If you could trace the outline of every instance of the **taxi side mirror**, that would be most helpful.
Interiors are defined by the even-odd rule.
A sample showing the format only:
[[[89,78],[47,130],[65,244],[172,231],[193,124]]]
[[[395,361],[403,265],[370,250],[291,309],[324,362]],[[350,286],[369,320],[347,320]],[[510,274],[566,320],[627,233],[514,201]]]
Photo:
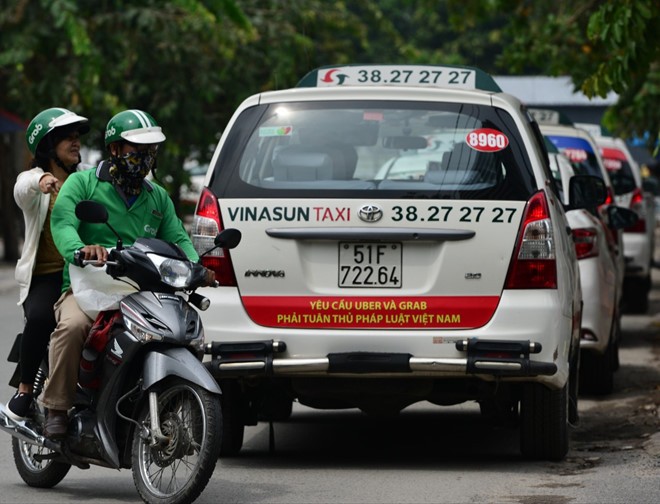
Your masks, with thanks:
[[[572,209],[578,209],[582,208],[589,209],[593,209],[604,203],[607,197],[607,189],[603,180],[598,177],[590,175],[574,175],[569,182],[569,207]]]
[[[635,225],[639,219],[638,214],[634,211],[626,208],[615,206],[609,206],[607,210],[608,215],[609,225],[612,229],[624,229]]]
[[[647,177],[642,179],[642,187],[644,191],[650,193],[655,196],[656,195],[660,195],[660,184],[658,180],[654,177]]]

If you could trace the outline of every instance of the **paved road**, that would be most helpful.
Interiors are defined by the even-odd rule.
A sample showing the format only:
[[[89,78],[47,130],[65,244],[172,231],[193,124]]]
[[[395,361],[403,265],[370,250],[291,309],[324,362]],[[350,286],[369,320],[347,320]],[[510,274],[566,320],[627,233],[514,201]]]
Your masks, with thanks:
[[[606,399],[581,398],[581,426],[572,432],[572,450],[562,463],[527,462],[517,454],[517,430],[491,426],[482,421],[475,404],[441,408],[423,403],[405,410],[397,419],[373,420],[356,411],[326,412],[296,407],[289,423],[275,423],[275,453],[269,451],[269,429],[263,424],[248,429],[242,455],[220,461],[208,486],[197,503],[475,503],[486,502],[531,504],[606,503],[658,503],[660,492],[660,420],[657,413],[660,402],[660,280],[657,270],[650,315],[623,317],[624,338],[620,371],[616,374],[614,394]],[[137,502],[130,471],[95,468],[85,471],[75,469],[54,489],[48,491],[29,488],[22,483],[12,462],[10,437],[0,434],[0,502],[58,503],[85,502],[92,504]],[[21,325],[21,316],[15,305],[17,290],[11,283],[12,269],[0,267],[0,318],[3,322],[4,355]],[[11,368],[2,356],[0,360],[0,400],[6,400],[12,392],[6,384]]]

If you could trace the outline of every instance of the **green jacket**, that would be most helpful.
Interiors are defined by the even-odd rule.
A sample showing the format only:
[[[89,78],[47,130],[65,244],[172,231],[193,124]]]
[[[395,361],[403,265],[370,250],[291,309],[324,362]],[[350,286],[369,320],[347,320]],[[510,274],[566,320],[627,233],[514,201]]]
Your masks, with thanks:
[[[144,237],[159,238],[179,245],[191,261],[197,261],[199,257],[187,233],[175,212],[174,206],[168,194],[163,187],[145,180],[143,184],[143,189],[133,204],[129,207],[123,196],[114,186],[107,170],[107,163],[103,162],[97,168],[74,173],[69,176],[58,194],[51,215],[51,231],[56,246],[65,260],[63,293],[69,288],[70,282],[68,264],[72,262],[76,251],[86,245],[100,245],[110,249],[116,245],[117,238],[106,224],[93,224],[82,222],[75,215],[76,204],[82,200],[91,200],[101,203],[106,207],[109,217],[108,222],[121,237],[125,246],[132,245],[137,238]]]

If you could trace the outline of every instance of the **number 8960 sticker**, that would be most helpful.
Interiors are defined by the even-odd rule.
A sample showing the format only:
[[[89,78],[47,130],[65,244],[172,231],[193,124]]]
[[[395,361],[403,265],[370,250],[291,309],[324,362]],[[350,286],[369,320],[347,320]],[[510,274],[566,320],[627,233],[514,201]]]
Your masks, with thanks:
[[[509,141],[506,135],[500,131],[488,128],[480,128],[468,133],[466,137],[466,141],[469,146],[474,149],[481,152],[496,152],[504,149],[509,145]]]

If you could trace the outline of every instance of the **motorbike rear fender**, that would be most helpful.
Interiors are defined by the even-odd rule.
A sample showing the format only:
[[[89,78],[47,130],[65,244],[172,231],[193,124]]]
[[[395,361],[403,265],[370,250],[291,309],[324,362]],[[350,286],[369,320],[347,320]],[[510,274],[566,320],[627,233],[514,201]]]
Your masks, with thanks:
[[[146,390],[158,382],[169,376],[176,376],[198,385],[211,393],[217,394],[221,394],[221,390],[213,377],[203,364],[187,349],[179,347],[161,349],[150,351],[146,356],[143,368],[143,388]]]

